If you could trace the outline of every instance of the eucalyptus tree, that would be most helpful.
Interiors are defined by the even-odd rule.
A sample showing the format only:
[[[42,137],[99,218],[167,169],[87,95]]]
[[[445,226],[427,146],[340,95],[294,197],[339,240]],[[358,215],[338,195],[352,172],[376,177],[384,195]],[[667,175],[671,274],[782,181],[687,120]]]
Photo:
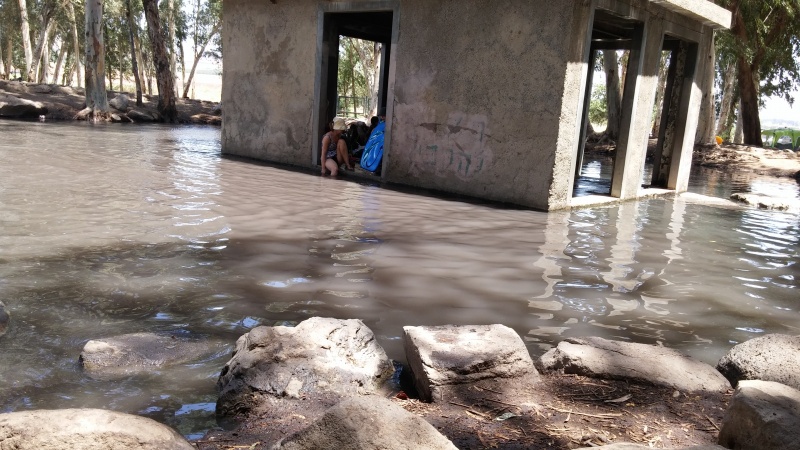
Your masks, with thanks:
[[[103,17],[104,0],[86,0],[85,9],[85,50],[86,54],[85,71],[85,91],[86,107],[90,110],[89,116],[95,120],[102,120],[107,118],[110,112],[105,83],[105,51]]]
[[[205,4],[200,0],[196,0],[193,8],[189,33],[192,40],[193,47],[192,48],[193,62],[188,79],[184,84],[183,98],[188,98],[188,94],[190,90],[197,66],[199,61],[206,53],[206,49],[211,42],[216,41],[218,46],[219,33],[222,25],[222,17],[221,12],[222,0],[208,0]]]
[[[380,75],[380,64],[382,48],[382,44],[375,42],[342,36],[340,40],[339,92],[351,92],[353,96],[370,98],[370,115],[375,115],[377,111],[378,95]]]
[[[152,47],[153,61],[155,67],[157,84],[159,96],[157,109],[166,121],[175,122],[177,118],[177,112],[173,74],[170,69],[170,58],[164,42],[158,8],[155,0],[142,0],[148,27],[148,33]]]
[[[25,56],[25,73],[26,81],[28,81],[33,60],[33,53],[30,35],[30,25],[28,13],[28,8],[26,0],[18,0],[20,19],[20,26],[23,48]]]
[[[131,4],[131,0],[125,0],[125,4],[127,24],[129,39],[129,43],[131,55],[131,66],[134,77],[136,93],[136,106],[142,106],[142,84],[138,65],[135,41],[136,42],[137,27],[134,19],[133,10]]]
[[[792,103],[791,91],[800,78],[800,0],[718,0],[719,4],[731,10],[733,14],[731,31],[720,34],[720,52],[729,55],[736,64],[736,74],[741,107],[742,130],[745,144],[762,146],[759,106],[763,96],[779,95]]]

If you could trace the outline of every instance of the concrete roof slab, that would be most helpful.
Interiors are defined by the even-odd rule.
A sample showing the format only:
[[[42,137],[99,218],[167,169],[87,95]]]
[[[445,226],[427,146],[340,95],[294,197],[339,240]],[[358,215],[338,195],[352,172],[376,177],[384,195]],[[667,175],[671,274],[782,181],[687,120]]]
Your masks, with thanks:
[[[704,25],[716,29],[729,29],[731,25],[732,15],[730,11],[707,0],[651,0],[651,3],[658,4],[669,10],[692,18],[700,22]]]

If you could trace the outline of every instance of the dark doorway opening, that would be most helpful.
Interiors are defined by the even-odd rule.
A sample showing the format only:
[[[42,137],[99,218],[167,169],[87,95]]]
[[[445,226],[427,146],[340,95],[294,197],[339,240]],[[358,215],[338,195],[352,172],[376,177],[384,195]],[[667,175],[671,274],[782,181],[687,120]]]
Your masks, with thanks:
[[[626,89],[630,50],[641,45],[643,26],[641,22],[617,16],[604,10],[597,10],[594,17],[588,62],[589,72],[586,84],[580,138],[573,191],[573,197],[592,195],[611,195],[616,148],[623,120],[630,117],[630,112],[625,115],[623,97]]]
[[[698,44],[666,35],[664,39],[658,89],[656,95],[654,121],[644,174],[642,186],[675,189],[677,181],[689,107],[689,100],[698,59]]]
[[[318,81],[317,92],[319,109],[316,127],[318,134],[314,148],[313,162],[320,164],[319,140],[328,129],[334,117],[349,117],[348,122],[366,119],[366,125],[370,125],[368,114],[376,114],[387,109],[389,91],[389,71],[394,19],[394,11],[353,11],[324,12],[322,19],[322,31],[320,75]],[[374,86],[374,92],[369,95],[358,95],[358,89],[350,89],[350,83],[345,87],[340,87],[340,59],[347,56],[347,52],[358,52],[353,45],[359,45],[377,54],[370,55],[378,61],[371,62],[378,71],[369,85]],[[384,148],[389,149],[389,142],[384,142]]]

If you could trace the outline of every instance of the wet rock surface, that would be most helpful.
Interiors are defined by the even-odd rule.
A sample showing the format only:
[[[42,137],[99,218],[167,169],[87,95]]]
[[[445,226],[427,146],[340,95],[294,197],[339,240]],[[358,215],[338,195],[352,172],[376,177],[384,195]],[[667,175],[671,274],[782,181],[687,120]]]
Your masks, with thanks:
[[[46,450],[50,449],[91,450],[99,449],[118,450],[136,449],[141,450],[188,450],[196,448],[172,429],[153,420],[133,415],[110,411],[94,409],[65,409],[61,410],[44,410],[28,411],[0,414],[0,448],[19,450]]]
[[[740,380],[752,380],[775,381],[800,390],[800,336],[795,336],[776,334],[770,334],[741,343],[733,347],[717,364],[717,368],[735,387]]]
[[[576,450],[585,450],[597,448],[608,450],[641,450],[652,449],[653,447],[644,444],[624,443],[618,443],[597,447],[598,446],[590,447],[583,447]],[[725,448],[718,445],[709,444],[711,445],[703,445],[684,447],[663,447],[664,450],[725,450]]]
[[[46,115],[48,111],[47,107],[43,104],[39,102],[19,98],[13,95],[4,94],[0,93],[0,117],[19,118],[37,118],[42,115]]]
[[[404,340],[407,360],[414,376],[414,384],[422,399],[435,402],[456,388],[465,389],[471,384],[484,380],[491,379],[496,385],[506,380],[511,386],[532,385],[538,380],[539,375],[525,345],[515,331],[502,325],[457,326],[447,325],[430,327],[404,327]]]
[[[739,383],[721,427],[719,438],[719,444],[727,448],[736,449],[758,449],[762,450],[795,449],[800,448],[800,391],[779,383],[769,381],[747,380]]]
[[[727,380],[714,367],[667,348],[635,343],[608,340],[596,337],[578,339],[570,338],[563,341],[542,356],[540,361],[544,371],[562,371],[566,373],[602,378],[623,379],[670,387],[686,392],[709,391],[724,392],[731,387]]]
[[[295,327],[258,327],[238,339],[233,357],[223,368],[217,384],[220,394],[217,406],[217,414],[224,417],[247,413],[268,398],[277,399],[303,398],[328,404],[344,397],[356,395],[373,394],[381,391],[391,379],[394,369],[383,348],[378,345],[371,330],[361,320],[344,320],[315,317],[302,322]]]
[[[424,449],[437,450],[457,449],[451,442],[426,421],[405,410],[389,400],[378,397],[358,397],[344,400],[324,413],[322,417],[307,428],[284,439],[271,448],[287,450],[312,450],[326,448],[351,449],[385,449],[408,450]]]
[[[86,114],[80,114],[86,108],[84,88],[46,84],[40,84],[12,81],[0,80],[0,118],[36,118],[40,120],[43,115],[45,121],[54,120],[85,120]],[[159,122],[161,118],[157,111],[158,95],[143,95],[143,104],[139,106],[135,105],[135,95],[123,92],[108,91],[107,95],[113,108],[110,112],[117,111],[118,121],[123,123],[138,122]],[[221,123],[220,113],[213,112],[217,103],[209,101],[175,98],[178,114],[177,122],[216,125]],[[124,104],[124,98],[128,99],[128,105]],[[136,112],[132,114],[129,108],[133,108]],[[24,111],[24,115],[20,115],[20,111]],[[30,106],[36,104],[36,109]]]
[[[200,360],[225,348],[222,343],[189,338],[178,334],[134,333],[101,339],[91,340],[86,343],[80,356],[80,362],[85,373],[95,379],[114,379],[151,371],[170,366]]]
[[[6,305],[0,300],[0,336],[3,336],[7,332],[10,320],[10,315],[6,308]]]
[[[736,193],[731,195],[731,199],[749,206],[753,206],[762,209],[780,211],[800,211],[800,200],[791,198],[777,198],[759,194],[741,193]]]

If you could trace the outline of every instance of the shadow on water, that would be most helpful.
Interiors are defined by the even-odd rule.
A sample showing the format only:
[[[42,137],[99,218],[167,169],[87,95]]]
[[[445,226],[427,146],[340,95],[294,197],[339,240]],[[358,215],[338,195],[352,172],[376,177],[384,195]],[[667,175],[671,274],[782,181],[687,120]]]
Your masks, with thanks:
[[[196,435],[214,425],[215,382],[237,338],[257,325],[291,325],[313,316],[363,319],[392,358],[403,362],[402,326],[502,323],[518,331],[535,357],[568,336],[592,335],[669,346],[713,363],[733,344],[769,332],[799,332],[798,308],[800,228],[796,215],[704,206],[678,199],[660,199],[568,212],[544,213],[444,196],[420,196],[414,190],[381,188],[361,181],[328,178],[219,156],[219,132],[192,128],[110,128],[56,127],[63,137],[56,147],[39,134],[42,124],[19,124],[0,147],[0,296],[13,315],[9,333],[0,339],[0,411],[90,406],[142,414],[177,427],[183,434]],[[143,331],[171,331],[220,343],[220,351],[204,360],[111,383],[85,377],[76,361],[87,340]],[[694,181],[693,191],[708,186]]]

